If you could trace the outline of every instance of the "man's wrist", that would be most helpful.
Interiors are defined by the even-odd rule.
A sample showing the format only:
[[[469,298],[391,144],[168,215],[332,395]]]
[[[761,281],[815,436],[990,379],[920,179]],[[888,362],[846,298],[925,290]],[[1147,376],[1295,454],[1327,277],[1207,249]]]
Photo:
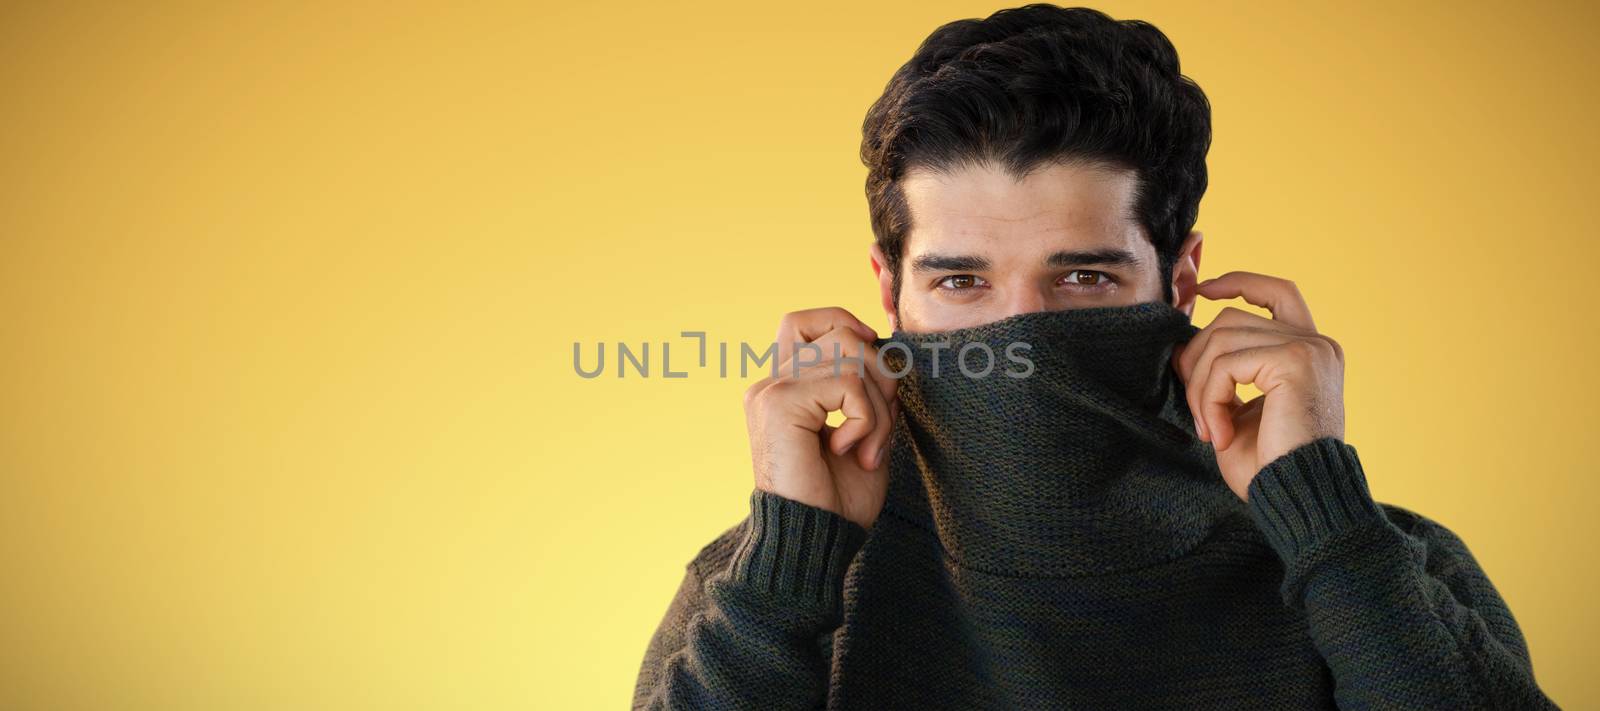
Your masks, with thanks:
[[[867,538],[867,529],[834,512],[756,488],[750,494],[750,524],[730,562],[730,577],[776,600],[809,607],[828,616],[842,611],[842,588],[846,571]]]
[[[1258,527],[1287,567],[1323,543],[1347,531],[1387,522],[1386,516],[1371,495],[1355,448],[1334,436],[1318,438],[1293,449],[1264,466],[1248,487],[1248,506]]]

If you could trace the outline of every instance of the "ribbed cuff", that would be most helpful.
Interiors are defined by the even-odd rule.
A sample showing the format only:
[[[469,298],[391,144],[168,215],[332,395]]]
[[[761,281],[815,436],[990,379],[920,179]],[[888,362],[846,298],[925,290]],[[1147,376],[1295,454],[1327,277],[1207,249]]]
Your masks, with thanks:
[[[864,527],[833,512],[759,489],[753,489],[750,498],[750,525],[730,564],[732,578],[779,599],[791,600],[829,614],[842,610],[843,581],[849,565],[869,535]]]
[[[1287,567],[1293,569],[1301,557],[1342,532],[1388,521],[1385,514],[1371,496],[1356,450],[1338,438],[1325,436],[1302,445],[1267,464],[1252,481],[1247,490],[1249,509],[1259,529]]]

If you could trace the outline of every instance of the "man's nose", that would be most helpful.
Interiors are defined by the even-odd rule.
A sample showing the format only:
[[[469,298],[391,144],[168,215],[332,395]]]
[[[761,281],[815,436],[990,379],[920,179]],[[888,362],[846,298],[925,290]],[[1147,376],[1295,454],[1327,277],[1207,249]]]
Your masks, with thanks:
[[[1021,288],[1012,291],[1013,296],[1008,302],[1005,317],[1047,310],[1048,306],[1047,294],[1035,288]]]

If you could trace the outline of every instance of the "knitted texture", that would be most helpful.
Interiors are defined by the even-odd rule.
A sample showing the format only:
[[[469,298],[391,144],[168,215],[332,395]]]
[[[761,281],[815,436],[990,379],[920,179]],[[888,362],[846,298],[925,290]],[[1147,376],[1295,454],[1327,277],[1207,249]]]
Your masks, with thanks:
[[[870,531],[825,510],[755,489],[748,516],[698,551],[645,653],[635,689],[634,708],[979,708],[1394,708],[1414,709],[1555,708],[1535,682],[1525,641],[1508,607],[1460,539],[1441,525],[1402,507],[1372,501],[1355,448],[1333,437],[1307,442],[1262,468],[1243,502],[1224,485],[1209,444],[1196,439],[1181,383],[1169,365],[1172,348],[1198,332],[1184,313],[1160,303],[1022,314],[989,325],[934,334],[897,333],[878,344],[900,379],[901,414],[891,441],[889,499]]]

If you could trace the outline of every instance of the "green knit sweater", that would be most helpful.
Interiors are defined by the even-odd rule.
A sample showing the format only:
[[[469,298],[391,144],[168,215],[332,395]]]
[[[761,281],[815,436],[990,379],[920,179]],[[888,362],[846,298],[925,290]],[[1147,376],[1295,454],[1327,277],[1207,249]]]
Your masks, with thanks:
[[[1181,385],[1168,363],[1172,346],[1197,332],[1184,314],[1160,302],[1136,305],[1026,314],[976,328],[933,334],[900,334],[879,343],[898,372],[902,412],[893,432],[888,502],[870,530],[825,510],[756,489],[749,495],[750,514],[698,551],[645,653],[634,695],[634,708],[865,709],[1161,708],[1384,709],[1555,708],[1536,683],[1525,641],[1510,610],[1462,541],[1446,527],[1410,510],[1372,500],[1355,448],[1333,437],[1308,442],[1262,468],[1243,502],[1223,484],[1210,444],[1196,439]],[[952,360],[966,344],[987,345],[998,360],[986,378],[981,350],[971,350],[961,371]],[[1020,341],[1033,368],[1024,378],[1003,353]]]

